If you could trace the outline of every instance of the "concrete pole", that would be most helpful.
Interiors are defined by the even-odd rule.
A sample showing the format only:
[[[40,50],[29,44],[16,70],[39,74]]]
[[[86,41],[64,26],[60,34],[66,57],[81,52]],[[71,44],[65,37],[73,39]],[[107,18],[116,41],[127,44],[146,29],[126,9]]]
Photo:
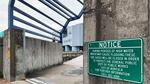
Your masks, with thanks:
[[[144,83],[142,84],[149,84],[150,82],[150,57],[150,30],[148,26],[150,24],[148,21],[149,14],[148,10],[150,9],[148,3],[149,5],[149,1],[147,0],[84,0],[85,13],[84,16],[84,84],[130,84],[129,82],[114,80],[101,77],[89,76],[87,70],[87,62],[88,64],[87,55],[87,42],[91,41],[102,40],[118,39],[123,38],[129,38],[142,37],[144,40]]]
[[[23,50],[24,40],[24,32],[21,30],[13,29],[9,29],[5,31],[5,33],[3,41],[3,71],[4,79],[8,80],[9,81],[14,81],[19,79],[23,79],[25,78],[24,75],[24,54],[23,52],[24,48]]]

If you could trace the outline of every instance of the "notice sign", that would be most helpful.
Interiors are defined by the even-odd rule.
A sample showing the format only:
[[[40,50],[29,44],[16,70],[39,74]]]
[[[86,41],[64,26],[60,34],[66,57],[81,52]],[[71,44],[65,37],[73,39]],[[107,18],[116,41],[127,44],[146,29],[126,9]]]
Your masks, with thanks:
[[[115,40],[101,41],[89,42],[88,47],[88,66],[89,75],[99,76],[104,77],[121,80],[137,83],[142,83],[143,79],[143,41],[141,38],[138,38],[134,39],[129,39]]]

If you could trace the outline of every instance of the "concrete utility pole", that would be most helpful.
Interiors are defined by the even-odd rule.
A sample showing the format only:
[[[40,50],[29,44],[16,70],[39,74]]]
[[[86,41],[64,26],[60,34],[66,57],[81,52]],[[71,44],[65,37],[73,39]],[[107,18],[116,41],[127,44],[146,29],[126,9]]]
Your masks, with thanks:
[[[150,9],[149,4],[149,0],[84,0],[85,13],[84,16],[84,84],[131,84],[128,82],[122,81],[105,78],[101,77],[97,77],[88,75],[87,69],[88,65],[87,67],[88,60],[87,59],[88,55],[87,54],[87,42],[93,41],[97,41],[110,40],[124,38],[131,38],[142,37],[144,40],[144,80],[143,84],[149,84],[150,82],[150,57],[149,58],[150,52],[150,32],[149,25],[150,27],[149,18],[149,14]]]
[[[26,60],[22,58],[24,58],[24,50],[23,48],[24,44],[23,40],[24,42],[24,32],[21,30],[13,29],[9,29],[5,31],[5,33],[3,41],[3,71],[4,79],[8,80],[9,81],[14,81],[18,79],[25,79],[24,70],[24,60]]]

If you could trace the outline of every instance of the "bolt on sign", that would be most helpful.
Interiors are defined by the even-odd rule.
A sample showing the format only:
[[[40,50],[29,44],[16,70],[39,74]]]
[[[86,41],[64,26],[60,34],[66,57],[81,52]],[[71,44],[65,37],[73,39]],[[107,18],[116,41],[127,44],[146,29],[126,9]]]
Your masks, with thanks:
[[[117,40],[99,41],[89,42],[88,47],[88,67],[89,75],[104,77],[109,78],[125,81],[127,81],[135,83],[142,83],[143,81],[143,44],[144,44],[142,39],[141,38],[137,38],[135,39],[125,39]]]

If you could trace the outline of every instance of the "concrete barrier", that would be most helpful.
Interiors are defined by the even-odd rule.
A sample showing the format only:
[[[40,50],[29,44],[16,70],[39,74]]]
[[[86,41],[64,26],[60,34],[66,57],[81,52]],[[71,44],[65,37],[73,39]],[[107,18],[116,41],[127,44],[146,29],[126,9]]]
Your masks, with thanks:
[[[28,38],[27,36],[26,40],[25,49],[25,58],[26,68],[25,66],[26,72],[27,72],[39,69],[41,69],[55,65],[60,64],[63,62],[62,57],[62,52],[63,50],[61,44],[57,43],[44,41],[32,38]]]
[[[25,76],[24,74],[31,71],[43,69],[57,64],[62,64],[63,61],[62,54],[63,49],[61,45],[62,44],[50,42],[36,39],[27,37],[26,38],[24,33],[22,30],[14,29],[7,29],[9,30],[5,31],[4,39],[3,44],[4,42],[4,51],[3,60],[4,58],[3,67],[4,68],[3,70],[4,78],[9,81],[13,81],[23,79],[25,78]]]

